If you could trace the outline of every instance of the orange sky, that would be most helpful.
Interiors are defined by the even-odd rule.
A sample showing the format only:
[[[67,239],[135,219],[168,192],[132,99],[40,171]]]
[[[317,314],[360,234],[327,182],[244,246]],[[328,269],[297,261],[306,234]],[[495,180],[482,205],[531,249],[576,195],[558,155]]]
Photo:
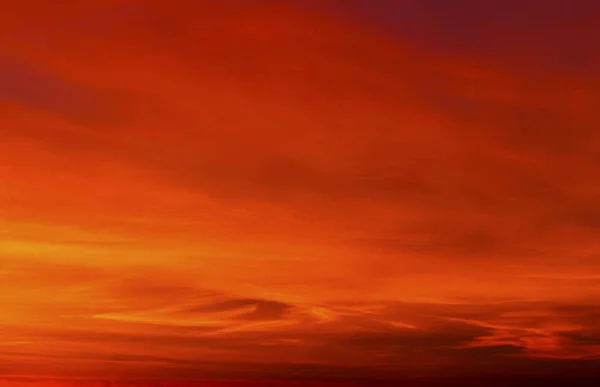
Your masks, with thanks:
[[[566,11],[561,0],[528,0],[475,6],[472,0],[457,0],[453,8],[436,0],[374,1],[174,0],[23,0],[2,2],[0,12],[0,385],[84,386],[135,381],[176,386],[200,379],[279,380],[350,380],[566,372],[585,374],[600,364],[600,122],[599,32],[592,16],[600,13],[598,1],[573,0]]]

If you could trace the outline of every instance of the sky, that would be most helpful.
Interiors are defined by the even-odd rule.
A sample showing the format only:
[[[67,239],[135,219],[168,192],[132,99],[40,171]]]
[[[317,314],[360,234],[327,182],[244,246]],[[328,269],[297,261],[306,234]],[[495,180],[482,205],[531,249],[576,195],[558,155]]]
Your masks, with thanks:
[[[20,0],[0,4],[0,387],[185,386],[353,386],[402,381],[407,385],[456,385],[458,380],[497,382],[503,378],[592,378],[600,367],[600,102],[600,2],[593,0],[170,0]]]

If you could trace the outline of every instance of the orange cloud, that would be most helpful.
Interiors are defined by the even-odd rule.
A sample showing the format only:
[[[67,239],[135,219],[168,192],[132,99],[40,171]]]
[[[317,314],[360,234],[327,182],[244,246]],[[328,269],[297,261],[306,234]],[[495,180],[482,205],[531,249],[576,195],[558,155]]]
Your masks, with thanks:
[[[580,29],[557,39],[563,18],[554,23],[546,16],[559,14],[550,6],[529,24],[496,18],[482,37],[497,43],[498,55],[478,45],[475,36],[461,54],[444,42],[431,43],[429,32],[416,36],[379,22],[353,19],[353,8],[331,2],[328,7],[313,2],[109,1],[49,3],[29,0],[1,6],[0,56],[0,374],[7,382],[44,380],[44,385],[147,381],[182,385],[201,379],[340,381],[480,375],[559,373],[576,368],[583,376],[595,369],[600,351],[598,232],[600,225],[600,152],[599,77],[570,63],[543,64],[548,55],[571,49],[574,58],[597,59],[580,37],[596,38],[582,7]],[[369,18],[393,17],[398,12],[443,21],[447,10],[379,1],[390,12],[372,9]],[[542,29],[554,37],[553,44],[535,45],[544,39]],[[472,19],[455,9],[468,31]],[[536,31],[515,41],[514,33]]]

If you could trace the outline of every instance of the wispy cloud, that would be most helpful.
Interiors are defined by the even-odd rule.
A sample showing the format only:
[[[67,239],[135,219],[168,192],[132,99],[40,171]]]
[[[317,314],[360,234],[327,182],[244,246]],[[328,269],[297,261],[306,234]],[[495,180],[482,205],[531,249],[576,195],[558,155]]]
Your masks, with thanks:
[[[427,374],[543,373],[593,369],[600,350],[598,231],[600,227],[600,133],[598,66],[596,23],[590,19],[599,2],[580,0],[566,10],[555,0],[487,3],[464,0],[454,3],[439,1],[306,2],[140,1],[134,0],[48,3],[26,0],[0,5],[0,348],[0,376],[41,378],[48,384],[152,379],[153,383],[208,378],[270,379],[380,379]]]

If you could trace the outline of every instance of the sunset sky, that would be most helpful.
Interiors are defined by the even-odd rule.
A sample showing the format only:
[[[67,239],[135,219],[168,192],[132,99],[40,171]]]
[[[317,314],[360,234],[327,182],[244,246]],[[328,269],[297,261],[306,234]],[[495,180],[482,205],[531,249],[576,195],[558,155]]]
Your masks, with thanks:
[[[405,381],[547,377],[590,377],[600,369],[600,26],[599,0],[9,0],[0,2],[0,387],[193,386],[199,381],[221,386],[253,386],[259,380],[270,386],[326,386],[334,382]]]

